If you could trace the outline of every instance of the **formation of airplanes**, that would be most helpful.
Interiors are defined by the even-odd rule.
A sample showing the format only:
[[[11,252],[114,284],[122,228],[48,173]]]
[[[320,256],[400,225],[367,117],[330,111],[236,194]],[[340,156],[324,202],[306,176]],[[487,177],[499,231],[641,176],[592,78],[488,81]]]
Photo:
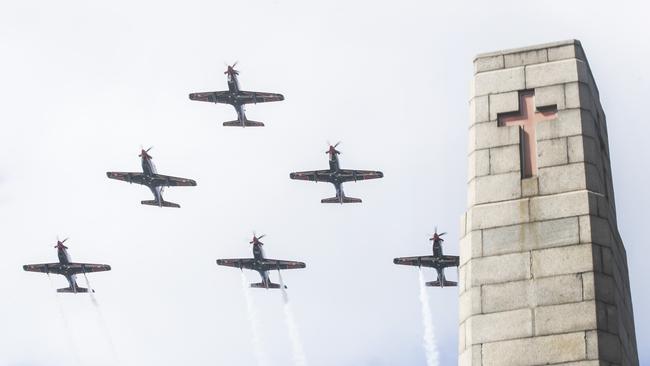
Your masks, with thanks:
[[[228,104],[232,105],[237,113],[237,120],[224,122],[223,126],[263,127],[265,123],[248,120],[245,114],[244,105],[254,103],[274,102],[285,100],[282,94],[246,91],[240,90],[237,78],[239,73],[235,68],[236,62],[223,73],[227,75],[228,91],[191,93],[188,97],[192,100]],[[332,183],[336,192],[334,197],[322,199],[320,203],[361,203],[362,199],[345,196],[342,184],[348,182],[383,178],[382,171],[341,169],[338,155],[342,154],[336,149],[341,142],[328,146],[329,169],[321,170],[292,172],[289,179]],[[108,178],[146,186],[152,193],[155,199],[140,201],[144,205],[179,208],[179,204],[164,200],[162,195],[164,187],[177,186],[197,186],[196,181],[191,179],[158,174],[150,153],[151,148],[141,148],[140,155],[142,172],[117,172],[111,171],[106,173]],[[270,271],[306,268],[306,264],[302,262],[266,258],[263,249],[262,236],[254,235],[251,241],[253,253],[253,258],[217,259],[217,265],[250,270],[258,272],[262,282],[249,284],[253,288],[276,289],[281,288],[281,284],[273,283],[268,275]],[[56,290],[60,293],[87,293],[95,290],[77,286],[76,275],[111,270],[110,265],[72,262],[64,244],[68,240],[58,241],[56,246],[59,263],[29,264],[23,266],[24,271],[63,275],[70,286]],[[433,247],[433,255],[395,258],[394,264],[434,268],[437,272],[437,279],[426,283],[427,286],[445,287],[456,286],[457,282],[446,280],[444,272],[445,268],[459,266],[459,256],[443,255],[442,245],[444,233],[437,234],[437,227],[432,237]]]

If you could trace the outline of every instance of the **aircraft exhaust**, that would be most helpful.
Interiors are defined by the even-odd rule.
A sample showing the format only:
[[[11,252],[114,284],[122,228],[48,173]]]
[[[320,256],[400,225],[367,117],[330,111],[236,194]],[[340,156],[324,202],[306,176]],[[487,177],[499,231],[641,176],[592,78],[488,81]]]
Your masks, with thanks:
[[[90,283],[86,273],[84,272],[83,274],[91,301],[96,311],[97,319],[99,325],[105,338],[110,350],[114,365],[120,365],[118,354],[116,348],[104,317],[102,310],[96,297],[93,289]]]
[[[427,291],[421,266],[418,271],[419,275],[419,282],[420,292],[419,296],[422,310],[422,316],[424,332],[423,339],[423,345],[425,349],[427,364],[427,366],[439,366],[439,355],[436,343],[436,341],[432,314],[430,309]]]
[[[243,290],[247,306],[248,316],[252,334],[252,341],[255,355],[258,366],[269,366],[270,364],[262,346],[262,340],[260,336],[259,326],[259,322],[257,318],[257,314],[250,291],[249,284],[243,271],[241,271],[242,288]]]
[[[74,360],[74,364],[78,366],[82,365],[76,345],[73,336],[69,322],[65,314],[62,301],[55,285],[49,273],[46,273],[51,287],[54,293],[55,300],[59,311],[60,318],[62,322],[64,329],[70,352]]]
[[[280,271],[278,270],[281,292],[282,290],[284,313],[289,335],[291,341],[294,364],[297,366],[306,366],[307,364],[303,346],[290,302],[288,294]]]

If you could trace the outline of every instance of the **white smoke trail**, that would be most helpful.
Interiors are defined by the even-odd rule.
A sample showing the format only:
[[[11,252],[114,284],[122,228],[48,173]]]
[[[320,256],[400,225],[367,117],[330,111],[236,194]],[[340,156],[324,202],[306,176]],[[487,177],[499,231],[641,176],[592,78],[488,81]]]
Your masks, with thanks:
[[[70,325],[64,311],[62,302],[60,298],[55,285],[49,273],[47,273],[48,279],[53,290],[54,294],[55,300],[57,304],[61,320],[63,324],[67,337],[69,349],[72,354],[74,361],[76,365],[81,365],[81,361],[75,344]]]
[[[439,356],[436,342],[433,322],[433,318],[431,313],[422,270],[420,267],[419,272],[420,300],[422,309],[422,313],[424,330],[423,344],[425,349],[427,362],[427,366],[439,366]]]
[[[113,360],[111,364],[116,365],[120,364],[117,352],[112,338],[98,301],[95,295],[86,273],[83,273],[90,298],[93,305],[96,310],[97,318],[98,322],[103,333],[110,350]]]
[[[259,330],[259,323],[257,318],[257,314],[250,291],[249,284],[243,271],[241,271],[242,287],[246,301],[248,313],[253,339],[253,347],[258,366],[266,366],[270,365],[262,346],[262,341]]]
[[[293,357],[295,366],[306,366],[307,362],[297,324],[295,320],[289,299],[288,293],[287,293],[282,276],[280,271],[278,271],[280,284],[283,298],[285,319],[288,329],[289,336],[292,344]]]

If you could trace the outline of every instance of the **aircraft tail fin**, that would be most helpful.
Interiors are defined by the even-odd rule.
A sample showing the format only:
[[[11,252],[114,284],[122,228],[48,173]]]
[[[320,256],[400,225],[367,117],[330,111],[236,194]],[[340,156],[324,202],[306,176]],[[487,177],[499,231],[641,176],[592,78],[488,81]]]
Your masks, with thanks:
[[[265,123],[248,120],[244,120],[243,125],[241,121],[238,120],[225,122],[224,121],[223,126],[230,127],[263,127]]]
[[[453,281],[443,280],[441,286],[441,282],[438,280],[434,281],[426,282],[425,285],[431,287],[450,287],[457,286],[457,282]]]
[[[254,283],[250,284],[250,287],[253,288],[262,288],[273,289],[277,289],[281,288],[281,285],[279,284],[273,283],[269,281],[268,283],[262,282],[258,283]],[[285,288],[287,288],[286,285]]]
[[[57,292],[60,293],[88,293],[89,291],[89,289],[81,287],[76,287],[76,291],[74,287],[66,287],[68,288],[63,288],[57,289]],[[94,292],[94,290],[91,291]]]
[[[179,204],[167,201],[159,201],[161,202],[154,200],[145,200],[140,202],[142,203],[140,204],[147,205],[163,207],[169,207],[178,208],[182,207]]]
[[[344,196],[337,196],[333,197],[324,199],[321,200],[321,203],[341,203],[339,204],[348,203],[361,203],[362,201],[361,199],[357,198],[350,197]]]

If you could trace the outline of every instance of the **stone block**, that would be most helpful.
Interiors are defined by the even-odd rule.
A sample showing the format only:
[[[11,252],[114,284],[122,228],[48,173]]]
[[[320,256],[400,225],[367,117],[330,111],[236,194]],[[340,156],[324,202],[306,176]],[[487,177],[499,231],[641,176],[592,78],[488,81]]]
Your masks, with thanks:
[[[532,293],[533,299],[532,305],[538,306],[569,303],[582,301],[583,297],[582,277],[577,274],[564,275],[540,278],[533,281]]]
[[[471,366],[482,365],[481,345],[478,345],[469,347],[463,352],[459,355],[458,366]]]
[[[559,110],[562,110],[566,108],[565,99],[565,92],[564,85],[551,85],[553,86],[540,87],[535,89],[535,107],[540,108],[554,106]]]
[[[604,246],[608,246],[612,244],[612,235],[608,221],[599,217],[595,216],[587,216],[585,220],[585,226],[589,231],[589,236],[585,238],[585,242],[589,242],[602,245]]]
[[[468,191],[474,190],[473,196],[473,200],[468,201],[470,205],[480,204],[508,200],[516,199],[521,196],[520,173],[516,172],[514,173],[509,173],[477,177],[469,184]]]
[[[589,244],[576,245],[538,250],[532,252],[532,273],[535,278],[567,274],[571,274],[589,271],[593,269],[593,261],[592,246]]]
[[[522,90],[526,88],[524,67],[516,67],[518,68],[500,69],[502,70],[489,71],[476,74],[474,78],[474,90],[475,96],[479,96],[488,94],[499,93]]]
[[[595,272],[594,275],[596,300],[602,301],[607,304],[616,304],[617,291],[616,290],[616,284],[613,277],[600,273]]]
[[[536,125],[536,136],[538,141],[563,137],[579,135],[583,132],[583,128],[582,115],[580,109],[567,109],[557,111],[557,119],[542,121]]]
[[[586,301],[584,302],[572,303],[537,307],[534,309],[535,319],[535,335],[546,335],[596,329],[597,325],[596,305],[595,301]]]
[[[548,48],[548,61],[554,61],[574,58],[585,59],[584,54],[579,44],[564,45],[556,47]]]
[[[514,91],[510,92],[489,95],[489,114],[490,120],[497,120],[499,114],[504,113],[515,112],[519,111],[519,91]]]
[[[466,333],[468,337],[468,344],[474,345],[484,343],[525,337],[529,337],[533,335],[533,318],[531,309],[520,309],[511,311],[488,314],[476,315],[468,319],[466,323],[470,330]]]
[[[519,145],[508,145],[510,146],[497,147],[489,149],[489,162],[490,174],[498,174],[515,172],[520,176],[521,174],[520,169],[520,149]]]
[[[537,166],[540,168],[565,164],[568,164],[568,153],[567,138],[557,138],[555,139],[543,140],[538,142],[537,147]]]
[[[498,126],[496,121],[491,122],[476,124],[470,128],[470,151],[502,146],[519,144],[519,126]]]
[[[475,97],[470,100],[470,124],[490,121],[489,116],[489,96],[487,95]]]
[[[585,333],[586,353],[588,359],[598,359],[598,335],[596,330],[592,330]]]
[[[585,215],[597,212],[597,204],[596,195],[586,191],[573,191],[575,192],[562,193],[548,196],[530,197],[530,217],[532,221],[536,221],[547,220],[565,217]],[[479,218],[474,219],[479,221]]]
[[[595,287],[595,281],[594,272],[587,272],[581,274],[582,282],[583,300],[591,300],[596,298],[595,293],[596,292]]]
[[[598,355],[601,360],[607,361],[613,363],[620,363],[622,358],[622,354],[621,345],[619,339],[616,335],[601,331],[597,331],[598,343]]]
[[[566,108],[578,108],[589,109],[592,103],[591,92],[588,85],[584,83],[580,82],[573,82],[565,84],[565,100]]]
[[[461,322],[463,322],[470,317],[477,314],[481,314],[482,311],[481,306],[481,287],[471,287],[466,291],[459,296],[459,318]]]
[[[530,89],[545,86],[580,81],[587,81],[589,76],[587,67],[584,61],[576,59],[568,59],[534,65],[526,66],[525,71],[525,88]]]
[[[458,354],[461,354],[466,347],[466,343],[465,324],[464,322],[461,322],[459,327],[458,340]]]
[[[532,286],[532,281],[528,280],[509,282],[482,286],[482,303],[481,307],[484,313],[488,313],[508,311],[518,309],[526,308],[530,306]]]
[[[470,231],[487,228],[517,224],[529,221],[529,204],[527,198],[522,200],[516,200],[487,204],[478,205],[470,208],[468,211],[468,217],[467,226]],[[543,208],[538,210],[543,212]]]
[[[619,321],[618,323],[619,315],[616,306],[612,305],[601,305],[605,308],[607,321],[607,331],[610,333],[617,334],[619,329]]]
[[[529,178],[525,178],[521,180],[522,190],[522,197],[528,197],[535,196],[539,194],[539,190],[538,177],[534,176]]]
[[[474,72],[478,73],[500,69],[504,68],[504,59],[503,55],[493,55],[495,56],[481,57],[477,58],[474,62]]]
[[[541,195],[553,194],[587,189],[586,172],[586,168],[584,163],[573,163],[575,164],[560,165],[541,168],[538,169],[539,185],[539,191]]]
[[[490,153],[489,149],[474,150],[468,157],[468,182],[477,177],[484,176],[490,174]]]
[[[573,136],[568,138],[568,142],[569,162],[587,162],[596,165],[600,164],[600,153],[598,148],[598,144],[593,138],[586,136]]]
[[[586,178],[586,189],[590,190],[590,191],[602,194],[606,194],[604,186],[603,178],[600,173],[602,172],[593,164],[577,163],[578,164],[584,165]]]
[[[504,62],[506,68],[521,66],[540,63],[548,61],[547,53],[547,49],[539,49],[523,52],[513,53],[504,55]]]
[[[473,260],[467,267],[467,279],[469,286],[474,287],[489,284],[523,280],[531,278],[530,253],[513,253],[503,255],[478,258]]]
[[[521,252],[539,249],[563,246],[579,243],[579,230],[578,219],[575,217],[568,218],[537,222],[494,228],[483,230],[483,255],[490,256],[516,252]]]
[[[542,365],[584,360],[586,349],[584,332],[571,333],[555,335],[520,339],[483,344],[482,349],[482,357],[483,365],[516,366],[527,365]]]
[[[460,265],[467,263],[470,259],[477,258],[482,256],[482,233],[480,230],[468,232],[461,240],[459,244],[460,256]]]

